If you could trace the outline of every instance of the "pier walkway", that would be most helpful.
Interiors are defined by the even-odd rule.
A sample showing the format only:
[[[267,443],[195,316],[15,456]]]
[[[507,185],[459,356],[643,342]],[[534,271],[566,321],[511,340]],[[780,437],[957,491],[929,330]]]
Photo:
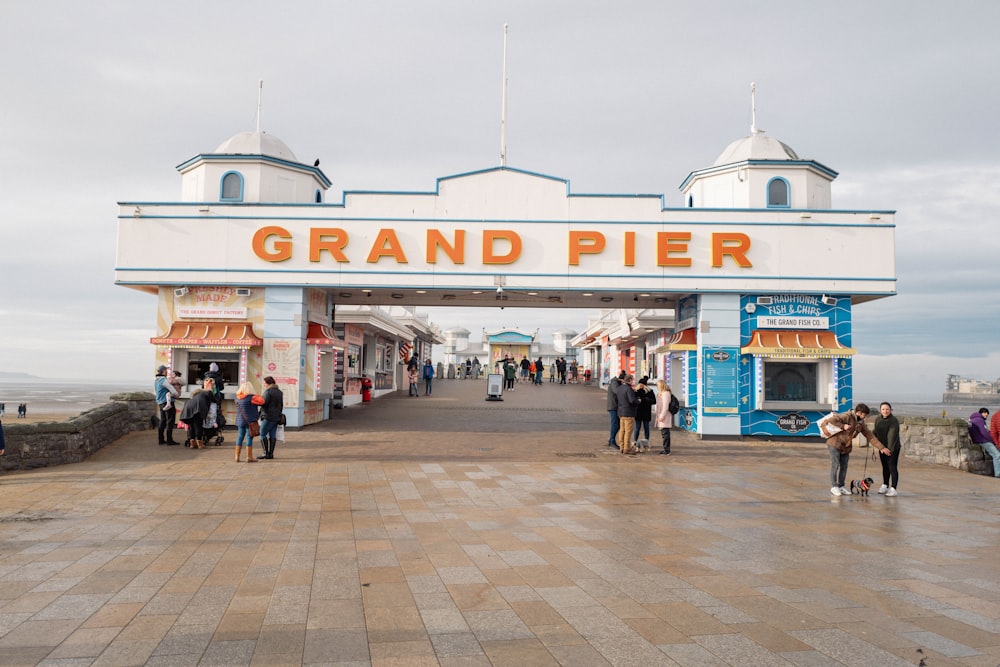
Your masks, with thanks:
[[[87,667],[220,665],[487,666],[725,665],[994,667],[1000,663],[1000,480],[903,460],[899,497],[831,497],[823,443],[718,442],[675,432],[672,456],[621,456],[608,447],[604,392],[582,385],[520,385],[501,402],[485,402],[485,381],[436,381],[433,397],[396,395],[334,413],[334,420],[290,434],[271,461],[235,464],[231,446],[196,451],[155,445],[155,433],[133,433],[80,464],[0,475],[0,664]],[[849,478],[862,476],[865,450],[852,456]]]

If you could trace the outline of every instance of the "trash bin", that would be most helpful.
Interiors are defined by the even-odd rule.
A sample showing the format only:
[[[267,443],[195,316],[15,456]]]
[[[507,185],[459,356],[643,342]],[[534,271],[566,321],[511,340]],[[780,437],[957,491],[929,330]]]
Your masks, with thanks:
[[[365,402],[370,402],[372,398],[372,390],[373,384],[371,379],[367,377],[362,377],[361,381],[362,401]]]

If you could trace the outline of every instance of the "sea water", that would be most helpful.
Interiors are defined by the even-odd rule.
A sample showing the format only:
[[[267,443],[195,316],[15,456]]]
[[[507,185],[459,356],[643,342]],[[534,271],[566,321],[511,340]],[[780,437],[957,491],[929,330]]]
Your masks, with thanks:
[[[77,414],[110,402],[110,396],[121,392],[142,391],[152,392],[152,379],[148,382],[89,382],[78,380],[45,379],[37,378],[1,378],[0,383],[0,403],[5,403],[5,417],[9,418],[16,417],[18,404],[27,403],[29,414]]]

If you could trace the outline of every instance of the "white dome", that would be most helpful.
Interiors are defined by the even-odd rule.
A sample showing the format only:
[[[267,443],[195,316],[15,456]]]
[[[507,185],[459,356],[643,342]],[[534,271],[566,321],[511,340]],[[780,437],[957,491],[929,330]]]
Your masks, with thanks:
[[[793,149],[778,140],[757,133],[732,142],[715,161],[713,166],[718,166],[752,160],[775,160],[780,161],[800,159]]]
[[[445,330],[444,334],[450,334],[456,337],[469,336],[471,332],[468,330],[461,327],[448,328],[450,329]]]
[[[287,145],[279,139],[263,132],[242,132],[225,141],[215,150],[215,154],[246,155],[263,155],[293,162],[299,162]]]

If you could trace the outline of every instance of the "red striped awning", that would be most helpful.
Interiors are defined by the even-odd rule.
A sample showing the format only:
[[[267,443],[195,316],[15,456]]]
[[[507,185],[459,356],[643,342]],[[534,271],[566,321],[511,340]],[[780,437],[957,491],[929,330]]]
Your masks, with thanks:
[[[251,322],[245,321],[230,322],[220,321],[175,321],[168,332],[162,336],[150,338],[150,343],[157,345],[175,347],[204,347],[246,349],[263,345],[263,341],[254,334]]]
[[[656,350],[657,353],[663,353],[673,351],[684,351],[697,349],[697,333],[696,329],[692,327],[674,333],[660,346]]]
[[[345,342],[337,337],[333,330],[327,326],[318,323],[310,322],[308,328],[306,344],[311,345],[315,345],[332,347],[342,349],[346,349],[347,346]]]
[[[829,331],[754,330],[749,344],[741,348],[741,353],[769,357],[830,358],[852,356],[857,351],[841,344],[834,333]]]

